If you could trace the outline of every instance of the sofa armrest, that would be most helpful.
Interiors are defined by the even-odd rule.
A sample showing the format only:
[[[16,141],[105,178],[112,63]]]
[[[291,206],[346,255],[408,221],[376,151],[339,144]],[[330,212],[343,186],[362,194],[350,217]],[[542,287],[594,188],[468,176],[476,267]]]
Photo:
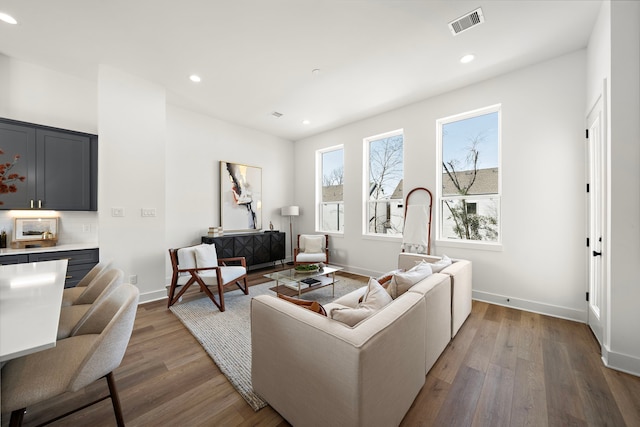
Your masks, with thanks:
[[[460,328],[470,314],[472,307],[472,263],[467,260],[456,260],[451,264],[440,272],[451,276],[452,286],[452,325],[451,338],[455,337]]]
[[[418,294],[406,294],[391,303],[353,328],[268,295],[255,297],[251,303],[252,377],[253,389],[289,422],[294,425],[386,426],[399,424],[424,383],[425,349],[424,327],[426,316],[425,300]]]

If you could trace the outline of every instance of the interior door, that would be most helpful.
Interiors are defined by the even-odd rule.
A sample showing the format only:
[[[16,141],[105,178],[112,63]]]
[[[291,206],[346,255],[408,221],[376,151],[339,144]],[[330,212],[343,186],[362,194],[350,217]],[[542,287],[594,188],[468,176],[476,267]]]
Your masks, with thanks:
[[[603,98],[601,95],[587,117],[588,140],[587,159],[588,181],[587,205],[588,213],[588,266],[589,270],[588,275],[589,280],[588,289],[588,323],[598,341],[602,345],[605,320],[603,311],[605,307],[605,259],[607,255],[605,251],[605,212],[606,148],[606,131]]]

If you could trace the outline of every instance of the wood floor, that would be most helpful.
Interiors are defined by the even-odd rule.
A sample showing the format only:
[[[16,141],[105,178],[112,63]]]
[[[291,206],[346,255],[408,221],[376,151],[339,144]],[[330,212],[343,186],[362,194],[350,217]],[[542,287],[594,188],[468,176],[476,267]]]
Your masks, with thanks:
[[[598,346],[586,325],[474,301],[472,314],[427,376],[425,384],[402,423],[403,426],[640,426],[640,378],[604,368],[600,359]],[[141,305],[138,309],[134,330],[122,365],[115,373],[127,426],[289,426],[287,422],[268,406],[255,413],[230,384],[199,344],[175,316],[167,309],[165,300]],[[83,391],[28,408],[24,425],[30,426],[64,412],[106,392],[106,384],[98,383]],[[111,405],[107,400],[53,424],[57,426],[114,426],[115,422]],[[251,274],[251,285],[264,282],[261,271]],[[2,414],[2,427],[8,424],[9,414]],[[184,298],[199,297],[195,292]]]

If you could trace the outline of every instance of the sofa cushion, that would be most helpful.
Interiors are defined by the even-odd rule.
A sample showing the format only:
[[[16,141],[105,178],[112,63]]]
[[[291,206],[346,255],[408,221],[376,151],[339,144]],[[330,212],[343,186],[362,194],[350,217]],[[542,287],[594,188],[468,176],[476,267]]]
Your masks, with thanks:
[[[327,313],[325,309],[321,304],[316,301],[310,301],[289,297],[282,294],[278,294],[278,297],[301,307],[325,316],[327,316]]]
[[[199,268],[217,267],[218,263],[216,250],[214,244],[202,244],[194,247],[195,251],[196,266]]]
[[[431,268],[434,273],[440,272],[440,271],[449,266],[452,264],[452,260],[447,256],[443,254],[441,260],[431,263]]]
[[[334,308],[329,312],[332,319],[339,321],[353,327],[391,302],[392,299],[384,288],[374,279],[370,278],[364,297],[362,302],[358,304],[355,308],[345,307],[344,308],[338,307]]]
[[[395,274],[391,280],[387,290],[391,297],[394,299],[406,292],[411,287],[425,278],[432,274],[431,264],[422,260],[409,270],[405,272],[399,272]]]

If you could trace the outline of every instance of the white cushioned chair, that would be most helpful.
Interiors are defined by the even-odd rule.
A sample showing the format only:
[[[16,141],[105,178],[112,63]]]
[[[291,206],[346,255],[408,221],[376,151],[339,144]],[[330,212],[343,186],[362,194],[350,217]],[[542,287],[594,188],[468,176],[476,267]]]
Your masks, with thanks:
[[[306,264],[323,263],[328,264],[329,262],[328,235],[316,235],[300,234],[297,239],[298,247],[294,249],[294,266],[302,264]]]
[[[169,250],[173,272],[168,294],[168,308],[176,302],[192,284],[196,283],[200,286],[200,290],[206,294],[221,311],[225,311],[224,300],[224,286],[234,283],[248,296],[246,261],[244,257],[217,258],[215,244],[201,244],[193,246]],[[213,287],[217,290],[219,302],[209,288]]]
[[[134,285],[124,284],[113,291],[109,296],[83,325],[75,330],[73,336],[57,342],[56,347],[11,360],[2,369],[1,393],[2,397],[2,413],[11,412],[10,426],[20,426],[27,407],[67,392],[75,392],[102,378],[106,378],[109,388],[109,395],[81,407],[77,411],[110,397],[118,426],[124,426],[124,421],[115,383],[113,372],[120,364],[125,353],[133,328],[139,296],[139,291]],[[63,418],[68,413],[50,421]]]

